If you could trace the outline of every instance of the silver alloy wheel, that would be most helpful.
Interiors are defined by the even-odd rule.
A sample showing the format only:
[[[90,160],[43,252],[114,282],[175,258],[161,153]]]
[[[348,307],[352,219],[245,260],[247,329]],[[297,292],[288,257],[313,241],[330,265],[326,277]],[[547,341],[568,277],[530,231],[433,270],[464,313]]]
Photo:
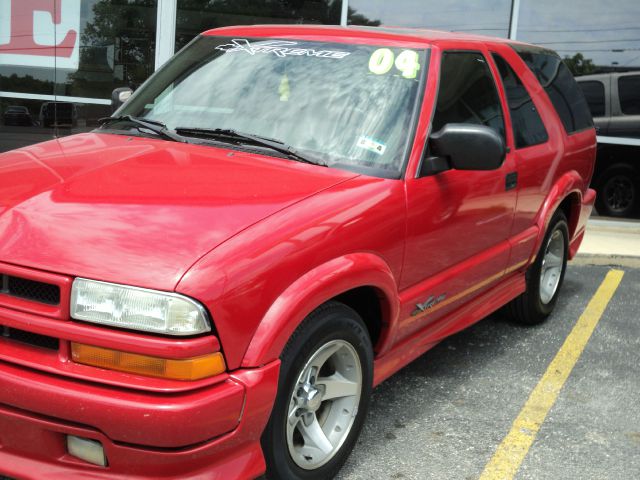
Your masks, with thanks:
[[[565,240],[562,230],[556,229],[551,235],[547,243],[541,267],[540,276],[540,299],[543,304],[548,304],[554,296],[558,288],[561,278],[565,254]]]
[[[347,438],[356,417],[362,389],[362,370],[359,355],[351,344],[343,340],[333,340],[320,347],[310,358],[299,375],[290,400],[286,426],[286,431],[289,453],[296,465],[307,470],[319,468],[333,458]]]

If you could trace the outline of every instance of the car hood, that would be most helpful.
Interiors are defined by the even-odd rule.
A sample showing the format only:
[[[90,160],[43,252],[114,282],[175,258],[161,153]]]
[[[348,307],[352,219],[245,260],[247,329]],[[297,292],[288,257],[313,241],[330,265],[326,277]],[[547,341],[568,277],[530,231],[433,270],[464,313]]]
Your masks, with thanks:
[[[73,136],[32,146],[0,155],[0,261],[64,274],[171,291],[191,265],[206,253],[237,233],[276,212],[357,175],[349,172],[243,152],[122,135],[89,133]]]

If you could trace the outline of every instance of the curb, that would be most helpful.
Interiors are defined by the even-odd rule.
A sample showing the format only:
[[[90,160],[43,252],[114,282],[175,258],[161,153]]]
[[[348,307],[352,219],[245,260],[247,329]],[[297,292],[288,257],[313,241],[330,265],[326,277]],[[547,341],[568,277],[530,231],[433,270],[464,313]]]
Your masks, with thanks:
[[[595,265],[604,266],[621,267],[640,268],[640,257],[628,256],[597,254],[579,254],[574,259],[569,262],[570,265]]]

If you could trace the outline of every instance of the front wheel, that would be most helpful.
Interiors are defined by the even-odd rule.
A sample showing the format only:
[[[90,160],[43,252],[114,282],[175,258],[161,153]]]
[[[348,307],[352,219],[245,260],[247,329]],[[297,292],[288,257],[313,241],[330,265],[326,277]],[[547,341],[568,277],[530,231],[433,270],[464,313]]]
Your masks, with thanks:
[[[543,322],[549,315],[555,306],[564,277],[568,257],[569,245],[569,236],[567,219],[562,211],[557,211],[552,218],[535,261],[526,273],[526,291],[509,304],[509,311],[513,319],[519,323],[531,325]]]
[[[332,478],[345,462],[356,441],[367,413],[372,388],[373,352],[367,329],[356,312],[342,304],[331,302],[311,313],[291,337],[281,356],[281,370],[277,395],[269,422],[262,437],[262,444],[267,466],[267,478],[275,480],[316,480]]]

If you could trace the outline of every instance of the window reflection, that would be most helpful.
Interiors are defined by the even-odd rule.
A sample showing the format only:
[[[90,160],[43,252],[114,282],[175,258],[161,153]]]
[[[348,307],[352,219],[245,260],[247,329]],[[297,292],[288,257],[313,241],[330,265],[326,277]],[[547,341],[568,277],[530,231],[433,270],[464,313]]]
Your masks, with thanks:
[[[177,4],[176,37],[176,52],[200,33],[209,29],[230,25],[273,24],[305,23],[310,24],[339,24],[342,5],[341,0],[269,0],[265,1],[245,0],[178,0]]]
[[[559,53],[573,74],[577,76],[603,72],[626,71],[640,68],[640,3],[636,0],[619,0],[615,2],[604,2],[588,1],[578,9],[574,2],[559,2],[555,0],[521,0],[519,23],[517,34],[519,40],[551,48]]]
[[[0,2],[0,23],[0,93],[0,152],[17,148],[54,138],[54,128],[44,128],[39,121],[39,113],[43,100],[31,98],[33,95],[54,97],[54,71],[51,67],[55,57],[55,34],[54,23],[42,23],[36,33],[32,20],[28,21],[33,12],[26,3],[10,2]],[[43,45],[36,45],[36,35]],[[54,1],[50,5],[53,12]]]
[[[625,92],[638,92],[639,85],[625,91],[624,83],[632,80],[624,80],[640,69],[640,3],[636,0],[618,0],[614,2],[584,1],[579,7],[573,2],[559,2],[555,0],[521,0],[518,33],[518,40],[538,44],[558,52],[584,92],[593,116],[598,136],[598,149],[595,169],[591,185],[597,191],[596,206],[598,213],[605,216],[625,217],[636,216],[640,210],[640,170],[637,165],[639,147],[636,138],[640,137],[640,115],[628,115],[621,106]],[[632,101],[628,107],[633,112]]]
[[[382,25],[425,28],[452,31],[461,31],[503,37],[507,37],[511,7],[511,0],[485,0],[477,2],[470,2],[466,0],[453,0],[444,2],[436,0],[349,0],[349,24],[356,25],[369,25],[373,26]]]
[[[75,69],[56,68],[56,95],[109,99],[114,88],[122,86],[138,86],[154,71],[157,0],[131,0],[124,2],[117,0],[89,0],[81,2],[79,67]]]

